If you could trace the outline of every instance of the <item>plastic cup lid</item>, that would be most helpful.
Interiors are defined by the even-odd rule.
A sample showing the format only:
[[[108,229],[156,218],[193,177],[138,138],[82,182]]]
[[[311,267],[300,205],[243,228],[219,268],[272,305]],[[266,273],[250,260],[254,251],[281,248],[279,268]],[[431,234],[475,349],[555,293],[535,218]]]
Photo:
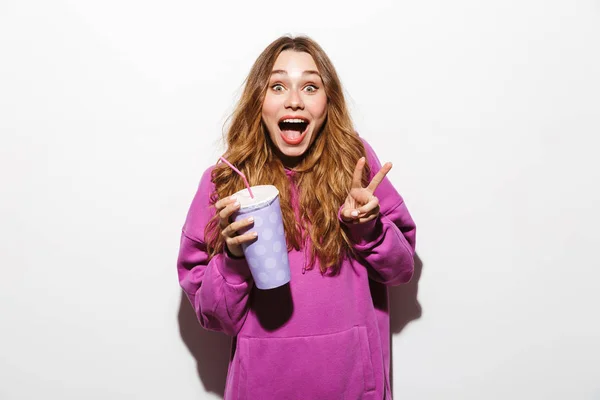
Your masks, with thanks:
[[[239,211],[242,212],[256,209],[264,207],[272,203],[279,194],[278,189],[272,185],[259,185],[250,187],[255,198],[251,198],[250,194],[247,189],[242,189],[234,194],[240,203],[240,207]]]

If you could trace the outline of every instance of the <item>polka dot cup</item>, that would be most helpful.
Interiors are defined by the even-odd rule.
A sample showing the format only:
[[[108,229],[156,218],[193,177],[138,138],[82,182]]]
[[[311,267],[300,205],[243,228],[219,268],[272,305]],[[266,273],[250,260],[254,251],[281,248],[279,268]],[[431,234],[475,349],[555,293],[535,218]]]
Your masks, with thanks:
[[[249,231],[255,231],[259,234],[257,240],[251,243],[242,245],[243,250],[257,288],[262,289],[271,289],[279,287],[290,281],[290,270],[279,200],[279,193],[273,185],[262,185],[251,187],[254,197],[250,199],[249,192],[245,189],[235,194],[241,204],[240,210],[233,216],[235,221],[253,216],[254,224],[240,232]]]

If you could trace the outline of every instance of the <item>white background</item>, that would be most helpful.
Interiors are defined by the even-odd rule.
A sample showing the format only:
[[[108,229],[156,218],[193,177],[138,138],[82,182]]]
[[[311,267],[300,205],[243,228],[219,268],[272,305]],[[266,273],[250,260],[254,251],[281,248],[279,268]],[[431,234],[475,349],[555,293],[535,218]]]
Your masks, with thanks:
[[[222,391],[228,339],[199,329],[178,285],[175,267],[181,226],[202,172],[220,154],[219,136],[252,63],[266,45],[282,34],[309,34],[325,48],[336,66],[347,91],[357,129],[372,145],[382,160],[395,162],[390,177],[405,199],[418,225],[418,253],[423,264],[414,283],[393,291],[393,367],[395,398],[412,400],[457,399],[600,399],[599,243],[600,167],[598,157],[600,126],[600,3],[596,1],[389,1],[303,2],[97,1],[4,1],[0,2],[0,255],[0,399],[214,399]]]

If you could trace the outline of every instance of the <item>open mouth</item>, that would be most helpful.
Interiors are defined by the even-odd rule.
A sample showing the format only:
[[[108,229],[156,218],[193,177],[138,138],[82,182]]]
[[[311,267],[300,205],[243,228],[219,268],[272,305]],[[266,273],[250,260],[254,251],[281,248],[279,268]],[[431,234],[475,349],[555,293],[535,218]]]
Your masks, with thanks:
[[[278,124],[280,131],[282,139],[288,144],[292,145],[296,145],[302,142],[306,134],[307,128],[309,124],[309,121],[303,118],[283,118]]]

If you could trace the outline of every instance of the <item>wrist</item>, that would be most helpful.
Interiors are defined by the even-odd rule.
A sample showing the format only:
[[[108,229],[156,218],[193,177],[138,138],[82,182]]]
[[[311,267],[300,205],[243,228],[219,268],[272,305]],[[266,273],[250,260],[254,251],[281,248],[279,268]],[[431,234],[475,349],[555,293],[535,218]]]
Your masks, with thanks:
[[[379,214],[374,218],[368,221],[361,222],[357,221],[347,222],[343,221],[341,214],[343,206],[338,213],[338,218],[352,243],[356,245],[362,246],[374,240],[380,235],[383,229],[381,218],[381,214]]]

